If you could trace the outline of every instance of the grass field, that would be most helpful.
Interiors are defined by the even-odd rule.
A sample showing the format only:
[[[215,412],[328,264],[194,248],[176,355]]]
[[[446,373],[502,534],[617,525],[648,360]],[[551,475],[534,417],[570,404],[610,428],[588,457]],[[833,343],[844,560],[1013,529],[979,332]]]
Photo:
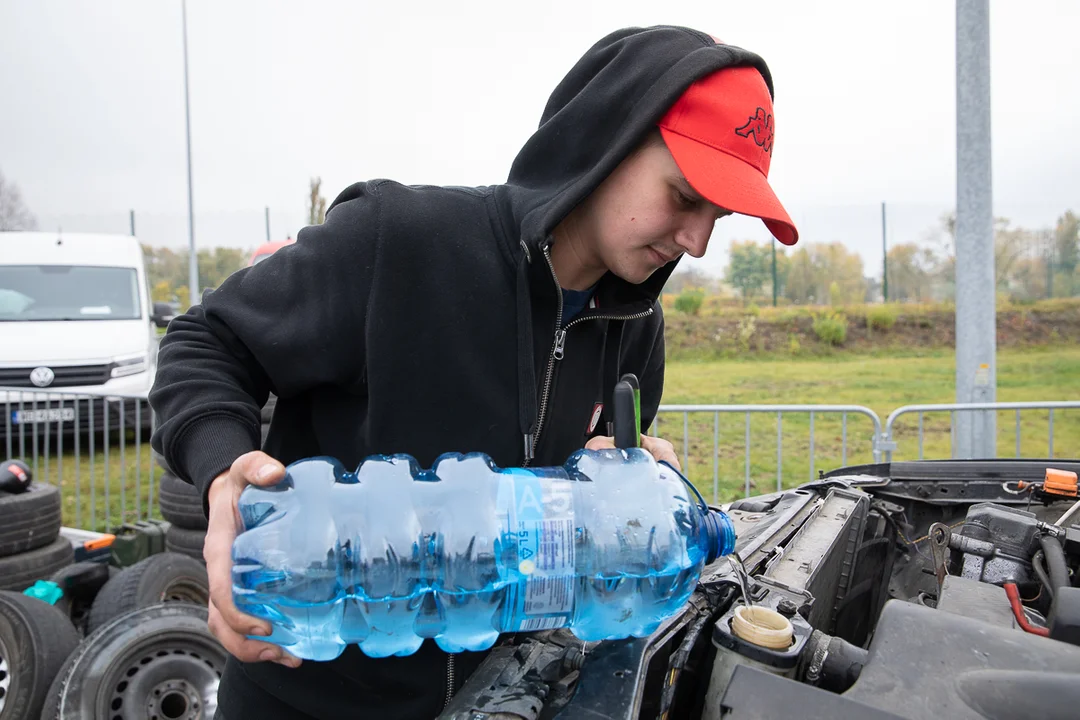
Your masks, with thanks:
[[[58,447],[54,436],[47,447],[42,433],[35,449],[32,434],[25,434],[21,449],[17,438],[13,439],[12,455],[23,458],[32,468],[36,482],[59,484],[62,492],[62,521],[65,526],[105,532],[121,524],[151,517],[160,518],[156,500],[162,469],[154,462],[149,444],[142,433],[142,444],[136,444],[130,432],[121,446],[119,434],[115,430],[109,434],[110,442],[104,443],[104,434],[97,432],[92,451],[87,437],[81,438],[77,453],[72,436],[65,438],[62,446]],[[7,449],[0,444],[0,453]]]
[[[888,358],[840,354],[827,358],[791,358],[668,363],[664,404],[850,404],[867,406],[885,423],[888,413],[905,404],[954,402],[954,358],[949,349],[918,357]],[[60,485],[63,491],[63,520],[66,525],[102,530],[158,512],[154,501],[161,474],[146,443],[136,448],[130,435],[122,450],[114,433],[107,460],[99,434],[92,457],[84,438],[77,459],[70,437],[59,454],[54,444],[47,456],[40,441],[35,470],[38,480]],[[720,414],[718,427],[713,413],[700,413],[687,418],[688,438],[683,442],[683,415],[661,415],[658,434],[672,441],[681,457],[688,450],[688,474],[706,497],[726,501],[743,495],[746,478],[746,415]],[[805,415],[784,415],[781,449],[783,486],[788,487],[806,482],[814,473],[848,464],[871,463],[873,426],[869,419],[854,414],[847,418],[847,450],[844,454],[842,417],[818,414],[814,419],[813,453],[811,457],[810,418]],[[1060,347],[1001,351],[998,358],[998,401],[1080,400],[1080,347]],[[751,492],[767,492],[777,487],[777,415],[758,414],[751,417],[750,470]],[[1054,457],[1080,457],[1080,411],[1061,411],[1054,417]],[[1026,410],[1021,419],[1022,456],[1047,457],[1047,412]],[[925,416],[923,454],[930,459],[950,456],[950,419],[947,413]],[[897,424],[895,459],[918,459],[918,416],[911,416]],[[1002,457],[1015,455],[1015,413],[1007,412],[998,416],[998,452]],[[29,442],[22,454],[30,462],[36,457]],[[719,441],[714,455],[714,436],[718,431]]]
[[[889,413],[902,405],[955,402],[954,356],[950,350],[922,357],[889,358],[840,355],[825,359],[787,359],[668,363],[663,404],[849,404],[866,406],[876,413],[884,425]],[[685,445],[683,414],[661,415],[658,434],[672,441],[681,457],[688,447],[690,478],[707,497],[726,501],[743,495],[746,478],[746,415],[721,414],[719,418],[719,443],[714,462],[713,446],[718,424],[713,413],[700,413],[689,416]],[[1080,400],[1080,347],[1056,347],[998,352],[998,402]],[[815,415],[813,472],[872,461],[873,424],[869,418],[848,415],[846,459],[843,450],[843,424],[840,415]],[[775,413],[751,416],[750,471],[751,492],[766,492],[777,487],[777,419]],[[805,415],[784,415],[781,449],[783,486],[790,487],[811,479],[810,417]],[[1057,458],[1080,458],[1080,410],[1055,412],[1053,456]],[[1048,412],[1024,411],[1021,415],[1021,456],[1048,457]],[[950,457],[950,418],[948,412],[924,415],[923,455],[928,458]],[[918,415],[910,415],[898,420],[894,437],[899,445],[893,457],[899,461],[919,458]],[[998,456],[1015,456],[1015,411],[997,413]]]

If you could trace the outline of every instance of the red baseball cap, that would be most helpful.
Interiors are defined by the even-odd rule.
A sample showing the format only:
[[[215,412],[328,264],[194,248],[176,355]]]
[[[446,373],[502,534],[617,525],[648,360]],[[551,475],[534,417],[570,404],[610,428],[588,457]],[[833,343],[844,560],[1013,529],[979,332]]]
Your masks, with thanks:
[[[786,245],[794,245],[798,239],[797,229],[767,181],[775,130],[772,102],[768,88],[760,72],[751,66],[719,70],[694,82],[657,124],[668,148],[690,185],[709,202],[736,213],[760,218],[775,237]]]

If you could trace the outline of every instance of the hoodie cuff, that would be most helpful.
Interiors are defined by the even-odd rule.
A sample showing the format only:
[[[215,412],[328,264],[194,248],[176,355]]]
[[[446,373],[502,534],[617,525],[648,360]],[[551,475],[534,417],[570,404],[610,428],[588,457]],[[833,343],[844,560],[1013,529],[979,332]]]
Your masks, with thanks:
[[[198,491],[202,499],[204,515],[209,516],[208,492],[211,482],[219,475],[229,469],[234,461],[242,455],[258,448],[250,430],[245,423],[231,417],[216,415],[201,420],[191,425],[180,439],[180,463],[188,479]]]

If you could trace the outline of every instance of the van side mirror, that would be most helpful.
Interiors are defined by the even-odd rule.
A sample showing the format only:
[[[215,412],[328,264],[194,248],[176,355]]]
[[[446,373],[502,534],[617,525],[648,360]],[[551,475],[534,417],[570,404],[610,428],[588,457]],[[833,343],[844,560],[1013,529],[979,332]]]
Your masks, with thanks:
[[[153,305],[153,310],[150,318],[156,327],[161,328],[166,328],[171,320],[175,317],[176,313],[171,304],[164,302],[155,302]]]

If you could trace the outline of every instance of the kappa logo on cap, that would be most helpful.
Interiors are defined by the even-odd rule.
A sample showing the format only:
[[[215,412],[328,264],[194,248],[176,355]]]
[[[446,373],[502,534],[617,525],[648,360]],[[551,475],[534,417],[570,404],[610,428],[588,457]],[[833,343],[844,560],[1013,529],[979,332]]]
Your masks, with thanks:
[[[772,115],[767,113],[764,108],[758,107],[755,115],[751,116],[746,124],[734,130],[737,135],[749,138],[752,134],[755,143],[763,148],[766,152],[771,153],[774,130]]]

